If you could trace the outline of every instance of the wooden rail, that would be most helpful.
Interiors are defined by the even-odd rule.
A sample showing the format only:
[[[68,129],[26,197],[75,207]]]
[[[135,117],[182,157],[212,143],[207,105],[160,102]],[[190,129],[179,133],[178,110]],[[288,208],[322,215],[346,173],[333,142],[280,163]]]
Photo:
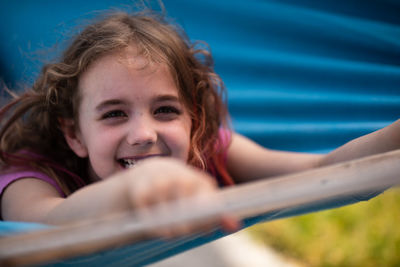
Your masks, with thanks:
[[[255,216],[271,211],[294,207],[326,199],[354,194],[370,190],[383,189],[400,184],[400,150],[389,152],[299,173],[271,178],[250,183],[222,189],[217,195],[218,201],[212,201],[213,205],[206,205],[207,201],[196,198],[165,204],[162,208],[156,207],[152,210],[151,217],[145,215],[140,211],[134,213],[116,214],[104,218],[54,227],[47,229],[0,238],[0,266],[20,266],[45,263],[56,260],[61,260],[92,253],[149,239],[154,238],[153,231],[157,229],[184,222],[192,222],[211,219],[221,214],[232,214],[240,218]]]

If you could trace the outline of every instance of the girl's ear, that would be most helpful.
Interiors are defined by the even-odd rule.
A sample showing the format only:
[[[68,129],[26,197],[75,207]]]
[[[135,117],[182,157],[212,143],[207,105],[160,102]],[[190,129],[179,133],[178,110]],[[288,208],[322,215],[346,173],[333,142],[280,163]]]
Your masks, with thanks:
[[[73,119],[58,118],[59,123],[65,139],[68,145],[73,152],[78,156],[82,158],[88,157],[88,152],[86,146],[83,141],[80,133],[76,130],[75,123]]]

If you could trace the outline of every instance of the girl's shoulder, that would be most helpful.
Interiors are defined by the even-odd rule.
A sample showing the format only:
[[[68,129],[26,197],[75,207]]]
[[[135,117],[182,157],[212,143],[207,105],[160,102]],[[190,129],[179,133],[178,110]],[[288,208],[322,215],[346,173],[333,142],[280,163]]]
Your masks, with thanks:
[[[0,173],[0,196],[1,196],[5,189],[12,183],[20,179],[29,178],[33,178],[41,180],[46,182],[53,186],[58,192],[59,192],[60,196],[65,197],[65,194],[61,188],[55,180],[46,174],[42,172],[31,169],[23,168],[10,167]]]
[[[220,145],[223,149],[226,149],[229,145],[231,141],[232,137],[232,131],[229,129],[221,127],[220,129],[219,127],[218,137]]]
[[[232,179],[227,171],[227,161],[228,149],[231,142],[232,134],[231,130],[226,128],[220,127],[218,133],[218,137],[215,144],[216,154],[208,159],[207,166],[207,172],[214,176],[219,186],[221,187],[229,185],[233,185],[234,183]]]
[[[58,191],[60,196],[65,197],[70,193],[88,184],[79,176],[48,156],[42,154],[28,149],[22,149],[12,154],[6,154],[10,161],[9,165],[4,169],[0,169],[0,197],[6,187],[17,180],[25,178],[35,178],[46,182],[54,187]]]

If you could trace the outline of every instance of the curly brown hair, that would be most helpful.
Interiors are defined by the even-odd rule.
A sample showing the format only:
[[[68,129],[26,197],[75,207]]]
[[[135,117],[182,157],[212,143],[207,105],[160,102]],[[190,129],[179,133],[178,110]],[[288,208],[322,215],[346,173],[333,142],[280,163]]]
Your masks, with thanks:
[[[196,45],[191,43],[181,29],[165,20],[163,16],[149,12],[130,14],[117,11],[89,25],[75,37],[58,62],[45,65],[32,88],[20,95],[0,110],[0,119],[2,123],[0,135],[1,160],[4,168],[11,165],[31,165],[54,176],[67,194],[76,190],[80,186],[53,167],[59,165],[82,177],[87,177],[87,160],[77,157],[68,146],[60,127],[60,118],[73,119],[77,121],[80,102],[80,94],[78,88],[78,80],[93,62],[105,55],[125,48],[133,43],[138,47],[142,56],[154,61],[166,63],[169,68],[192,119],[191,140],[188,163],[205,170],[211,163],[229,184],[229,176],[223,168],[221,154],[218,148],[218,131],[221,126],[227,127],[227,111],[223,96],[225,90],[222,81],[214,71],[211,54],[205,49],[196,49]],[[36,155],[45,155],[49,160],[44,160]],[[37,153],[20,153],[26,151]]]

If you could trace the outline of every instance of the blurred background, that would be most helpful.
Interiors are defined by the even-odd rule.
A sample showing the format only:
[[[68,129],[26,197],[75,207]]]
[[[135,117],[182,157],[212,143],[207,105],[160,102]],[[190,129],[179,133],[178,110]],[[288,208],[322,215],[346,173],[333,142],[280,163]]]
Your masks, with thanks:
[[[400,2],[396,0],[349,0],[345,1],[279,0],[204,0],[200,1],[164,0],[165,9],[169,18],[184,29],[192,41],[200,40],[207,42],[214,57],[216,71],[224,80],[228,95],[227,99],[234,129],[269,148],[286,150],[325,153],[352,139],[388,125],[400,117]],[[277,251],[308,266],[400,266],[400,194],[398,189],[392,189],[369,201],[341,208],[260,224],[247,230],[257,243],[271,246]],[[142,4],[131,0],[64,1],[30,0],[1,0],[0,5],[0,78],[10,88],[20,88],[33,82],[43,64],[56,58],[66,45],[65,40],[72,36],[89,20],[103,11],[114,8],[130,11],[140,8]],[[159,1],[145,1],[147,5],[160,10]]]

